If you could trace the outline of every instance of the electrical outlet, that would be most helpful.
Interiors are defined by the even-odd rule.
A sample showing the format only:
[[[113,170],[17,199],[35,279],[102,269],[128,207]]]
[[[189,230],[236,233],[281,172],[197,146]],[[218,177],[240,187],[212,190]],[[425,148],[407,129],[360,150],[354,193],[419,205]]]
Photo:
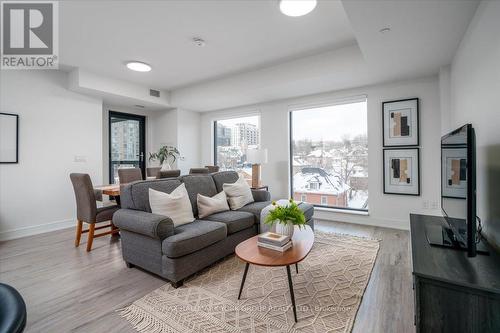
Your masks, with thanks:
[[[74,157],[74,162],[80,163],[84,163],[87,162],[87,158],[86,156],[76,155]]]

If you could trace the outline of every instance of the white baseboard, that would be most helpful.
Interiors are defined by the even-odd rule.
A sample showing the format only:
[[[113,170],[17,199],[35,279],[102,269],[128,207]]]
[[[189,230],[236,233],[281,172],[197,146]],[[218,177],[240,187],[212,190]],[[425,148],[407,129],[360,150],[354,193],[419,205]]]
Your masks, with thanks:
[[[380,219],[372,217],[369,214],[365,215],[361,214],[341,213],[327,211],[321,210],[315,210],[313,218],[320,220],[342,222],[365,225],[396,229],[403,230],[409,230],[409,217],[408,220],[388,219]]]
[[[66,220],[56,221],[38,225],[3,231],[0,232],[0,241],[4,241],[18,238],[40,234],[48,232],[67,228],[76,226],[76,219],[68,219]]]

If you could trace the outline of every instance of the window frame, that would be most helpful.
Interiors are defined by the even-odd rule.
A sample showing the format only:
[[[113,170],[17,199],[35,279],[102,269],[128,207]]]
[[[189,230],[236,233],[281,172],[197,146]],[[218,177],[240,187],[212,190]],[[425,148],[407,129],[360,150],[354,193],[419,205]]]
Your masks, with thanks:
[[[309,109],[332,106],[355,103],[363,101],[367,103],[366,112],[368,112],[368,95],[359,95],[356,96],[341,98],[314,103],[308,103],[293,105],[289,106],[288,110],[289,134],[289,194],[292,199],[294,194],[293,179],[293,112],[298,111],[302,111]],[[345,211],[368,213],[369,209],[335,206],[312,204],[315,207]],[[367,119],[367,139],[368,137],[368,117]],[[369,166],[368,168],[368,176],[369,174]]]

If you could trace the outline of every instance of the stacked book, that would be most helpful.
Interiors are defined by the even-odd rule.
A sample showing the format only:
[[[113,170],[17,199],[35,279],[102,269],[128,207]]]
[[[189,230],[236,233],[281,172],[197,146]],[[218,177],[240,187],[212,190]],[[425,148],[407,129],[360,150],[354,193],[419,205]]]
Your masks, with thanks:
[[[271,232],[266,232],[258,236],[257,246],[277,251],[283,252],[287,250],[292,247],[292,242],[289,236],[287,236]]]

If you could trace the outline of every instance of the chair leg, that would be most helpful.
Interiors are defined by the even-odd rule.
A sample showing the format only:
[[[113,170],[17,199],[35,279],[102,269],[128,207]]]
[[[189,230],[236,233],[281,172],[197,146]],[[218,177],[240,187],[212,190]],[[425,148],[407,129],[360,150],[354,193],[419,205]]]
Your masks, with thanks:
[[[80,244],[81,237],[83,225],[83,222],[79,220],[77,220],[76,236],[75,239],[75,247],[78,247]]]
[[[95,227],[95,223],[90,223],[89,226],[88,234],[87,245],[86,251],[89,252],[91,251],[94,235]]]

